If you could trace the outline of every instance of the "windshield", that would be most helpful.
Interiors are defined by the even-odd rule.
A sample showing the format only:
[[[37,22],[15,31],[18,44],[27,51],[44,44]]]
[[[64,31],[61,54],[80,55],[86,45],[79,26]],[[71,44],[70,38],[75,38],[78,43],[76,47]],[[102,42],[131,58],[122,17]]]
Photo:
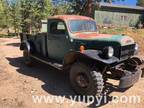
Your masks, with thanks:
[[[95,21],[85,20],[71,20],[69,24],[71,32],[96,32],[97,31],[96,22]]]

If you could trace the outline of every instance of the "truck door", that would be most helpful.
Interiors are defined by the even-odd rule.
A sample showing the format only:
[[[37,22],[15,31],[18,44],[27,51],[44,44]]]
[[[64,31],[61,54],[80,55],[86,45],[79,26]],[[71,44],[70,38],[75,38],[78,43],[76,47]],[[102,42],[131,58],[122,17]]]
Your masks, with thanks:
[[[64,56],[69,50],[71,46],[70,42],[68,38],[68,34],[66,26],[64,21],[61,20],[51,19],[49,20],[48,21],[48,36],[47,40],[48,39],[47,43],[48,49],[48,54],[49,58],[59,61],[62,61],[64,57]]]

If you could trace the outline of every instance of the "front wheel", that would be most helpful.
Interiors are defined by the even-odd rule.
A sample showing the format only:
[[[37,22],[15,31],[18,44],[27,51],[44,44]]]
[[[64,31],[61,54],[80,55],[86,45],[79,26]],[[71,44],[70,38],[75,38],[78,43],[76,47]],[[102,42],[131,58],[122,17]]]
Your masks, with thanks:
[[[102,74],[99,72],[91,70],[92,69],[88,66],[82,63],[74,63],[76,64],[72,65],[70,72],[70,82],[74,90],[77,94],[84,95],[97,95],[97,96],[101,95],[102,92],[104,87],[104,83]]]

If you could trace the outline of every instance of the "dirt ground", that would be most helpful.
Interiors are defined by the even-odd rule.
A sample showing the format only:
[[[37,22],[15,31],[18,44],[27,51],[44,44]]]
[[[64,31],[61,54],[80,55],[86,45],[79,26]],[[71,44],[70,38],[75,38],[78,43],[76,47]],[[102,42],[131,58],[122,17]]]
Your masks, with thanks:
[[[67,74],[62,73],[59,71],[49,66],[45,65],[41,63],[36,63],[34,67],[29,67],[25,66],[23,62],[22,53],[19,49],[19,39],[11,38],[12,39],[6,38],[1,38],[0,41],[0,108],[85,108],[89,107],[90,108],[97,108],[95,107],[96,101],[92,104],[87,106],[86,102],[81,102],[75,101],[75,104],[73,106],[69,104],[70,100],[69,95],[75,95],[69,83],[69,79]],[[102,102],[99,107],[104,108],[143,108],[144,106],[144,79],[142,79],[132,87],[125,91],[122,91],[116,88],[116,86],[108,86],[108,90],[107,99],[110,102]],[[52,102],[54,103],[34,103],[32,96],[33,96],[35,95],[44,96],[42,95],[51,96],[66,96],[65,101],[64,103]],[[138,96],[140,97],[140,101],[136,103],[125,102],[113,102],[111,101],[114,96],[124,97],[125,96],[129,97],[132,96]],[[121,101],[124,99],[125,98],[121,98]],[[116,83],[115,80],[114,83]]]

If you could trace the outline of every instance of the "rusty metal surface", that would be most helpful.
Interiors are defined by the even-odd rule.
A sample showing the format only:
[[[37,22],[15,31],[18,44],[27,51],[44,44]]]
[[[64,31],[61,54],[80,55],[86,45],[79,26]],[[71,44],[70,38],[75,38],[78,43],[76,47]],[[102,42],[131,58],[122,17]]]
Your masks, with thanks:
[[[73,20],[78,20],[76,19],[81,20],[93,20],[94,21],[92,18],[84,16],[74,15],[58,15],[50,17],[47,19],[59,19],[64,21]]]

